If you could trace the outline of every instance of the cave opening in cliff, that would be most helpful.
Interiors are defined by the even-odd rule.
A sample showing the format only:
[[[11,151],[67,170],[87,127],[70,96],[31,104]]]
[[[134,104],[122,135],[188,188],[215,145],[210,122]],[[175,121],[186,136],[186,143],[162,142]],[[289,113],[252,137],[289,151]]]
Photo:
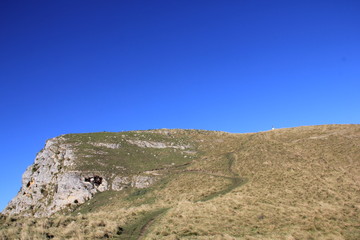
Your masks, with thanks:
[[[84,181],[86,182],[90,182],[92,184],[97,186],[101,185],[102,181],[103,178],[97,175],[96,175],[92,177],[85,177]]]

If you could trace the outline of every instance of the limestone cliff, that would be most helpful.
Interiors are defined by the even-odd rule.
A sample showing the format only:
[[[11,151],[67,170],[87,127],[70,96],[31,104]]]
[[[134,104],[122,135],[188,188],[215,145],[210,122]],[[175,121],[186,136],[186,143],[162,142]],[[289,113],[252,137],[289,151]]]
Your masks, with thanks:
[[[145,188],[152,184],[159,176],[151,170],[158,167],[174,164],[172,161],[182,162],[187,161],[191,158],[191,151],[191,147],[188,143],[181,145],[173,142],[169,142],[167,137],[161,141],[144,141],[151,136],[148,132],[143,133],[138,134],[114,133],[101,133],[65,135],[48,140],[44,148],[37,154],[34,164],[28,167],[22,178],[22,186],[16,197],[8,205],[2,213],[9,215],[19,214],[38,217],[49,216],[58,211],[81,204],[92,198],[96,193],[109,190],[120,191],[126,188]],[[159,134],[163,136],[169,135]]]

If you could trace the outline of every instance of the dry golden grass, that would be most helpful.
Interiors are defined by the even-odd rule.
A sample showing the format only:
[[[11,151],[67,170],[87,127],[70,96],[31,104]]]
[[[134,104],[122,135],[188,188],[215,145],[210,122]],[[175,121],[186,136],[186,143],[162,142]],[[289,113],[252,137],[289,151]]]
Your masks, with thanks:
[[[54,235],[54,239],[94,239],[98,238],[135,239],[166,239],[273,239],[286,240],[315,239],[326,240],[337,239],[356,240],[360,239],[360,125],[327,125],[277,130],[251,134],[228,134],[219,132],[205,135],[194,135],[193,140],[201,143],[198,148],[203,154],[185,169],[164,172],[165,178],[156,185],[144,191],[129,191],[107,196],[100,201],[101,194],[96,202],[102,205],[85,214],[76,215],[81,209],[74,211],[75,216],[68,215],[45,219],[19,218],[15,220],[10,218],[0,221],[0,239],[46,239],[46,234]],[[225,191],[236,177],[247,179],[245,184]],[[122,237],[124,232],[132,228],[138,231],[127,238]],[[151,218],[148,214],[164,208],[169,209]],[[223,191],[221,195],[214,194]]]
[[[235,153],[236,157],[233,166],[233,171],[249,180],[246,184],[225,195],[204,203],[187,202],[173,208],[166,216],[161,219],[152,232],[148,235],[149,239],[166,239],[170,236],[179,236],[183,239],[210,239],[225,233],[237,239],[360,239],[360,183],[359,179],[360,165],[360,126],[322,126],[280,130],[255,134],[239,135],[238,139],[230,139],[222,150],[213,149],[213,155],[204,160],[204,163],[198,162],[191,167],[217,172],[220,168],[216,168],[225,161],[218,153],[230,151]],[[206,164],[210,158],[211,164]]]
[[[206,174],[197,172],[184,172],[172,178],[170,182],[166,186],[166,188],[160,189],[155,191],[154,193],[157,197],[159,202],[166,204],[171,204],[175,202],[184,201],[195,201],[200,200],[205,197],[222,190],[228,186],[232,182],[230,180],[225,178]]]

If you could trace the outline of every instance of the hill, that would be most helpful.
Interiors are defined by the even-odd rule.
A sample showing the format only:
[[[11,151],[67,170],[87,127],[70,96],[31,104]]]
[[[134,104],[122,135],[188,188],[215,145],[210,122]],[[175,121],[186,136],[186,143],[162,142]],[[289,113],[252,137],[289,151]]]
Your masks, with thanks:
[[[23,174],[23,186],[19,193],[9,204],[0,218],[0,239],[94,239],[98,238],[127,239],[360,239],[360,125],[324,125],[273,130],[266,132],[243,134],[195,130],[167,129],[111,133],[68,134],[49,140],[43,150],[38,154],[34,164]]]

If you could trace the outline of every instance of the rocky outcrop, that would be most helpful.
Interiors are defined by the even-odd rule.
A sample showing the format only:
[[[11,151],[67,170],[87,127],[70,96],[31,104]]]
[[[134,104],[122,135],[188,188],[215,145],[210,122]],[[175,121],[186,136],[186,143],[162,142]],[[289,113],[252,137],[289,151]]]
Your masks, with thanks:
[[[127,177],[121,177],[119,176],[115,177],[113,181],[112,182],[112,190],[119,191],[125,188],[130,187],[141,188],[145,188],[151,185],[156,179],[156,177],[154,176],[138,175],[137,176]]]
[[[49,216],[60,210],[76,205],[81,204],[92,198],[96,193],[111,190],[119,191],[127,187],[143,188],[148,186],[156,180],[154,176],[139,175],[133,176],[115,176],[109,177],[102,172],[90,171],[92,172],[82,171],[77,171],[75,167],[77,158],[76,149],[76,143],[68,143],[64,137],[61,136],[47,141],[45,147],[37,155],[34,164],[28,167],[22,177],[22,186],[16,197],[12,200],[4,210],[3,213],[7,215],[21,214],[21,215],[38,217]],[[113,149],[120,148],[120,144],[96,142],[91,145]]]
[[[160,148],[158,149],[169,148],[179,149],[183,150],[190,147],[190,145],[182,145],[168,144],[161,142],[148,141],[140,140],[126,140],[131,144],[133,144],[139,147],[146,148]]]
[[[108,143],[103,143],[99,142],[101,143],[90,143],[94,146],[100,147],[104,147],[112,149],[117,149],[121,147],[120,144]]]
[[[37,155],[33,165],[27,168],[22,177],[22,187],[16,196],[2,212],[7,215],[24,215],[40,217],[49,216],[62,210],[73,209],[78,205],[84,203],[92,198],[98,193],[106,191],[120,191],[126,188],[145,188],[150,186],[165,173],[160,170],[176,166],[183,166],[193,160],[197,153],[196,142],[187,135],[193,131],[177,130],[150,130],[142,131],[119,132],[115,133],[105,132],[63,135],[47,141],[44,148]]]
[[[62,137],[52,139],[48,140],[43,150],[37,154],[34,164],[28,167],[23,175],[22,182],[22,187],[17,195],[8,205],[2,213],[11,215],[15,214],[32,215],[39,217],[42,216],[48,216],[72,204],[80,204],[91,198],[94,194],[108,189],[107,183],[105,179],[98,185],[83,181],[85,178],[84,173],[74,171],[69,173],[66,169],[74,164],[75,155],[71,145],[66,143]]]

